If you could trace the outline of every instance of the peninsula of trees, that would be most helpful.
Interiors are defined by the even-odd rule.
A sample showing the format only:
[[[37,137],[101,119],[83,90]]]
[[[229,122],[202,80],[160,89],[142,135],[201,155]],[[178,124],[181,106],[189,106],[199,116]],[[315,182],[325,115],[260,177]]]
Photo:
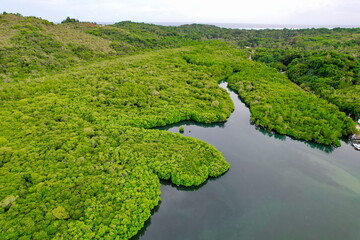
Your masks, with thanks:
[[[234,108],[228,93],[217,85],[224,78],[251,110],[251,122],[266,129],[307,141],[314,141],[322,144],[340,146],[339,139],[355,132],[360,112],[360,29],[248,30],[227,29],[198,24],[170,27],[142,23],[122,22],[110,25],[82,22],[69,17],[59,25],[39,18],[3,13],[0,17],[0,200],[0,235],[2,239],[129,239],[137,233],[151,215],[151,211],[160,201],[160,178],[184,186],[198,186],[209,178],[224,174],[230,167],[220,152],[214,147],[197,139],[159,130],[153,128],[185,120],[207,123],[226,121]]]

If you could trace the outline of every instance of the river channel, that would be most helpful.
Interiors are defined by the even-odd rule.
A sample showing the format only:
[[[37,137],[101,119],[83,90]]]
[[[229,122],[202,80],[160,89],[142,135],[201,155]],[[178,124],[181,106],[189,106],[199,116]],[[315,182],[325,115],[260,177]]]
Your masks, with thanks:
[[[235,110],[225,124],[200,124],[189,121],[167,126],[160,129],[179,133],[179,126],[185,126],[184,136],[195,137],[215,146],[231,165],[230,170],[222,176],[208,181],[199,188],[189,188],[177,187],[167,182],[162,182],[161,202],[138,235],[133,239],[148,240],[275,240],[360,240],[360,153],[344,140],[339,148],[326,147],[318,144],[295,140],[286,136],[267,132],[250,124],[250,111],[234,92],[227,89],[227,83],[223,82],[219,85],[228,90],[235,106]]]

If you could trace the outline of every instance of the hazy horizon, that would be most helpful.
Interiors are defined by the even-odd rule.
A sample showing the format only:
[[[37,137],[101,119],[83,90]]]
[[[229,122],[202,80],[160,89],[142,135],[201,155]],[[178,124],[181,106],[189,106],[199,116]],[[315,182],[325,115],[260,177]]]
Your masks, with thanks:
[[[282,29],[286,28],[291,29],[295,29],[318,28],[328,28],[330,29],[339,27],[342,28],[360,28],[360,24],[354,24],[350,25],[344,24],[339,25],[339,24],[335,25],[327,24],[283,24],[261,23],[246,23],[224,22],[176,22],[166,21],[168,22],[140,21],[129,20],[113,21],[107,21],[107,22],[88,20],[80,20],[80,22],[89,22],[98,24],[109,25],[125,21],[129,21],[137,23],[142,23],[159,25],[166,26],[177,26],[195,24],[199,24],[212,25],[223,28],[242,29],[251,29],[255,30],[266,29]],[[30,15],[23,15],[22,13],[14,12],[10,12],[2,11],[8,14],[19,14],[25,17],[38,17],[42,19],[50,21],[56,24],[60,24],[62,21],[52,21],[48,19],[44,18],[40,16]],[[76,20],[76,16],[66,16],[68,17],[75,18]]]
[[[53,22],[60,22],[68,16],[79,19],[80,21],[101,22],[118,22],[128,20],[136,22],[165,23],[163,22],[206,23],[221,23],[254,24],[309,25],[358,25],[360,22],[360,1],[354,0],[295,0],[293,1],[279,0],[268,1],[264,0],[244,1],[232,0],[215,1],[197,0],[175,0],[171,1],[161,0],[154,0],[150,1],[142,0],[104,0],[100,1],[96,0],[79,0],[75,1],[65,0],[5,0],[0,9],[1,12],[19,13],[25,16],[34,16],[43,18]]]

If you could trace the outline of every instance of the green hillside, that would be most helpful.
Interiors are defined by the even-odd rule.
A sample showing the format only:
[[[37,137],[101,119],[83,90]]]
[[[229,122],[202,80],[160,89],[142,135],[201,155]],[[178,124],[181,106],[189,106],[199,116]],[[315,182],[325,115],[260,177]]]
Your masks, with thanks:
[[[343,101],[335,101],[332,97],[348,90],[346,105],[357,109],[354,103],[360,93],[355,90],[359,86],[357,44],[358,30],[277,30],[251,31],[227,29],[198,24],[175,27],[166,27],[142,23],[125,22],[109,25],[71,21],[59,25],[36,17],[23,17],[18,14],[0,14],[0,21],[0,200],[0,239],[129,239],[137,233],[151,215],[151,211],[160,201],[160,178],[182,186],[199,186],[209,178],[223,175],[230,167],[223,156],[215,147],[197,139],[153,128],[186,120],[205,123],[224,122],[235,108],[228,94],[217,82],[225,79],[250,108],[252,122],[268,130],[323,144],[340,146],[339,138],[355,132],[355,122],[339,110],[354,111],[342,108]],[[324,96],[314,86],[312,79],[322,78],[328,64],[335,73],[320,81],[320,90],[333,87],[334,95]],[[325,44],[327,38],[335,61],[341,59],[338,70],[328,58],[326,54],[318,54]],[[340,37],[354,44],[337,46],[335,38]],[[288,70],[288,76],[277,71],[279,67]],[[314,44],[309,40],[310,36],[321,39]],[[258,61],[249,60],[249,54]]]
[[[57,71],[75,64],[94,59],[103,57],[107,57],[114,54],[114,50],[110,47],[111,42],[85,33],[81,30],[74,29],[70,28],[65,25],[54,24],[48,21],[33,17],[26,17],[10,14],[2,14],[0,17],[0,37],[2,43],[0,47],[0,79],[3,81],[12,81],[16,79],[27,77],[34,77],[45,74],[50,71]]]

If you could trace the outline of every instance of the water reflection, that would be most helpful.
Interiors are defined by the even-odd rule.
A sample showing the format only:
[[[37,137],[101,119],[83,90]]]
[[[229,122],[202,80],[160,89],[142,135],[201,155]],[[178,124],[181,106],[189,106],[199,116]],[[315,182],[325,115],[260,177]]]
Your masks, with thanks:
[[[259,126],[255,126],[255,129],[262,133],[262,134],[271,138],[273,137],[274,138],[281,141],[286,141],[287,138],[289,138],[295,141],[298,141],[314,149],[318,149],[326,153],[330,153],[334,151],[336,148],[335,146],[319,144],[318,143],[301,140],[296,139],[290,136],[282,135],[275,132],[265,130],[265,129]],[[344,142],[347,143],[349,142]]]
[[[205,185],[209,182],[218,180],[219,179],[227,173],[228,172],[226,172],[221,175],[216,177],[209,177],[205,182],[198,186],[184,187],[186,186],[179,186],[175,184],[174,184],[169,180],[160,180],[160,183],[164,186],[168,186],[173,188],[179,191],[196,191],[203,187]]]
[[[283,141],[287,140],[286,139],[286,135],[281,135],[271,131],[266,130],[263,128],[259,126],[256,126],[255,124],[255,129],[262,133],[262,134],[267,136],[270,137],[275,137],[273,138]]]
[[[309,142],[295,140],[290,137],[268,132],[263,129],[250,124],[250,112],[234,92],[228,91],[235,105],[235,110],[226,123],[207,125],[191,122],[183,122],[159,129],[178,132],[180,126],[185,126],[184,136],[192,136],[203,140],[217,147],[231,165],[230,170],[218,179],[211,179],[201,186],[194,188],[177,187],[167,181],[162,182],[162,203],[144,229],[135,239],[148,240],[175,240],[192,239],[216,240],[220,239],[253,240],[293,240],[316,239],[336,240],[340,239],[353,240],[360,239],[360,223],[358,219],[360,212],[360,164],[358,152],[354,151],[351,145],[342,140],[342,147],[335,148]],[[221,83],[222,87],[226,88],[226,83]]]
[[[151,218],[149,218],[146,222],[145,220],[144,227],[136,234],[138,235],[136,235],[129,240],[139,240],[145,233],[147,229],[151,224]],[[160,209],[161,201],[160,201],[158,205],[151,211],[151,215],[152,215],[156,214],[159,210]]]
[[[306,145],[314,149],[318,149],[326,153],[332,153],[336,148],[335,146],[331,146],[319,144],[311,142],[310,143],[305,141],[303,141]]]
[[[225,122],[215,123],[206,124],[193,121],[189,120],[187,121],[183,121],[176,123],[167,125],[163,127],[157,127],[154,129],[167,130],[173,128],[179,127],[182,126],[196,126],[204,128],[213,128],[217,127],[220,128],[224,128],[225,126]]]

